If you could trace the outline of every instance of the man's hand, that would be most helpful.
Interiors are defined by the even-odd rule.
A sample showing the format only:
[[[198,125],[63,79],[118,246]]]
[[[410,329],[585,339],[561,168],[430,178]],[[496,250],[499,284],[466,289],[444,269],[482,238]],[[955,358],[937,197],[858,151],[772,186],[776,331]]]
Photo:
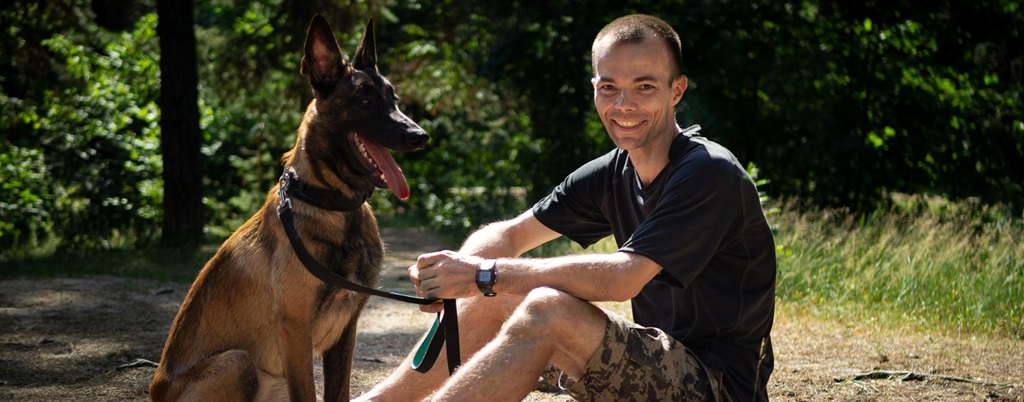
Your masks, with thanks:
[[[480,257],[460,254],[449,250],[422,254],[417,259],[417,263],[408,269],[411,281],[416,288],[417,294],[422,297],[444,299],[476,297],[482,294],[476,284],[476,273],[484,259]],[[438,302],[430,305],[421,306],[421,311],[428,312],[439,312],[442,308],[442,304]]]

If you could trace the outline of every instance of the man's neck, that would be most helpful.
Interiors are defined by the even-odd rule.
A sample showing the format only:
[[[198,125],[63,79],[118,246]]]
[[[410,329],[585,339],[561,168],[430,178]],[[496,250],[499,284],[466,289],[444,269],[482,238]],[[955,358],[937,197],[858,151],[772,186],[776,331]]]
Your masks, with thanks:
[[[666,135],[663,143],[653,147],[648,147],[643,150],[634,150],[629,153],[630,160],[634,168],[641,185],[645,187],[651,183],[669,163],[669,154],[672,144],[681,131],[679,127],[675,126],[675,135]]]

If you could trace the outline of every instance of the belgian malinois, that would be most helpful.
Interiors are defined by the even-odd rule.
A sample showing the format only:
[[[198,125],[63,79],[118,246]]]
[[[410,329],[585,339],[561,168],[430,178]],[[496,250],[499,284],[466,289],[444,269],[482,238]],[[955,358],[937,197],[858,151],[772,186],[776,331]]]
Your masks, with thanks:
[[[350,376],[358,317],[367,299],[367,295],[328,286],[307,271],[296,256],[275,210],[284,202],[283,183],[269,192],[264,206],[244,224],[223,245],[199,273],[172,324],[150,391],[152,401],[316,401],[312,359],[317,353],[323,355],[324,401],[349,401]],[[377,188],[386,187],[403,200],[409,196],[409,185],[387,149],[405,152],[423,149],[428,139],[426,132],[398,109],[393,86],[378,72],[372,18],[368,23],[350,64],[345,61],[326,18],[316,14],[308,29],[300,72],[308,78],[314,96],[298,129],[296,146],[282,157],[287,176],[301,184],[305,197],[291,197],[294,225],[309,253],[338,275],[371,287],[376,285],[384,251],[375,218],[365,199]],[[332,208],[348,202],[351,208]]]

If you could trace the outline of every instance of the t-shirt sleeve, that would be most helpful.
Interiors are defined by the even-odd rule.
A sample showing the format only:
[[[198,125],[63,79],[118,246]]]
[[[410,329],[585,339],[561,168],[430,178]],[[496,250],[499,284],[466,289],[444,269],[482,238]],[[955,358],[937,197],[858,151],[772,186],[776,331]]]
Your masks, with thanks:
[[[623,244],[619,251],[635,253],[648,257],[663,267],[663,271],[685,287],[708,265],[711,259],[723,246],[730,234],[740,231],[741,219],[737,219],[742,209],[739,188],[743,179],[740,169],[728,155],[711,156],[704,147],[680,161],[670,178],[663,195],[657,206]]]
[[[565,178],[550,194],[536,203],[533,208],[533,214],[541,223],[586,248],[611,234],[611,226],[603,212],[607,192],[605,188],[608,184],[609,164],[611,153],[585,164]]]

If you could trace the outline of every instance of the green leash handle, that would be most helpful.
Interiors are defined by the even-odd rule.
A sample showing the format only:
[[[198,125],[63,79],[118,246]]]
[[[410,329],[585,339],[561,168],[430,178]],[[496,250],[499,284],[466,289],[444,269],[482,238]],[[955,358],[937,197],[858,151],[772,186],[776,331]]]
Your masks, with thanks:
[[[456,307],[456,299],[443,299],[444,313],[438,313],[433,324],[414,354],[411,365],[413,369],[421,373],[426,373],[431,369],[440,353],[441,348],[447,343],[446,353],[449,375],[453,374],[460,364],[460,349]]]

